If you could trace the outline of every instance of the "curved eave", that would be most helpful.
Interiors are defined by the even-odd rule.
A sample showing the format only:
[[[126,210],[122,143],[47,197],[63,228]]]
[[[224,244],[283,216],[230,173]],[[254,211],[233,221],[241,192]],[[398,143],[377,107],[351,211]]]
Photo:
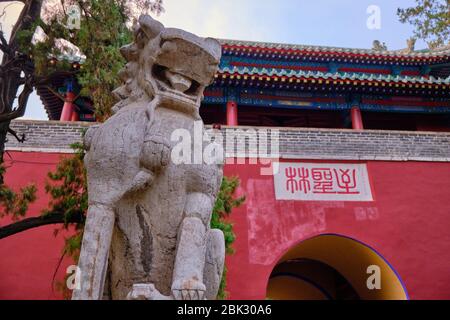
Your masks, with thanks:
[[[253,48],[257,50],[286,51],[302,51],[320,53],[347,54],[376,55],[386,57],[413,58],[420,58],[439,57],[450,56],[450,45],[443,48],[434,50],[426,50],[407,52],[404,50],[377,50],[371,49],[349,48],[325,46],[313,46],[276,43],[270,43],[251,41],[246,41],[223,39],[219,39],[219,41],[224,48]]]
[[[446,96],[450,94],[450,83],[425,83],[406,81],[387,81],[374,79],[370,80],[366,80],[345,78],[317,76],[313,77],[303,76],[289,76],[245,74],[224,72],[216,74],[215,79],[215,85],[229,85],[249,87],[265,87],[269,86],[273,88],[284,89],[292,89],[327,90],[350,91],[354,89],[360,91],[376,92],[397,91],[411,94],[413,93],[424,92],[430,94],[437,94]]]
[[[220,69],[218,75],[232,76],[245,79],[249,77],[252,79],[257,78],[270,78],[276,81],[279,79],[282,81],[293,79],[303,79],[322,80],[341,81],[378,82],[406,84],[416,85],[417,84],[445,86],[450,85],[450,77],[445,79],[435,78],[432,76],[427,77],[407,76],[396,76],[380,74],[376,75],[372,74],[356,73],[336,73],[310,72],[291,70],[268,69],[262,68],[242,68],[236,67],[230,68],[226,67]]]
[[[410,65],[436,64],[450,61],[450,50],[446,50],[437,52],[421,52],[403,53],[400,51],[381,51],[361,49],[336,48],[326,47],[303,46],[285,45],[268,45],[256,43],[228,42],[222,42],[222,51],[224,55],[232,55],[245,56],[257,58],[284,59],[293,60],[305,59],[315,61],[332,61],[362,63],[389,64]]]
[[[60,118],[64,102],[56,95],[52,91],[56,92],[59,88],[64,86],[64,82],[68,77],[74,74],[70,72],[54,72],[49,78],[48,82],[44,84],[41,84],[36,87],[37,94],[38,94],[43,104],[49,119],[50,120],[59,120]]]

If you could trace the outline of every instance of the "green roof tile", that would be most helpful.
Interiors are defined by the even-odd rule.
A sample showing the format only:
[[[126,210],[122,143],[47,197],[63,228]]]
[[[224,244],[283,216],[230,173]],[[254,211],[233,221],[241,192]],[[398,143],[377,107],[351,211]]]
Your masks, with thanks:
[[[271,43],[250,41],[219,39],[220,43],[224,45],[245,46],[250,47],[274,49],[287,50],[303,50],[319,52],[331,52],[348,53],[359,54],[380,55],[388,57],[409,57],[413,58],[434,57],[450,56],[450,46],[447,46],[433,50],[421,50],[408,53],[401,50],[387,50],[383,51],[371,49],[345,48],[340,47],[322,46],[297,45],[291,44]]]
[[[404,76],[396,75],[396,76],[380,74],[376,75],[372,74],[358,73],[325,73],[321,72],[286,70],[260,68],[234,67],[230,68],[227,67],[218,69],[220,74],[235,74],[244,75],[273,76],[284,77],[308,78],[342,80],[362,80],[375,81],[412,83],[429,84],[450,84],[450,77],[444,79],[431,77],[409,76]]]

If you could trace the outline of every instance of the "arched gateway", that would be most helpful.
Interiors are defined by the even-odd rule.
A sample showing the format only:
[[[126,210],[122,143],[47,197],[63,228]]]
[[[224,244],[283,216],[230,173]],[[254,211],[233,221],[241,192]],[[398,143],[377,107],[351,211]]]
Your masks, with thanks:
[[[325,234],[305,240],[288,250],[278,262],[271,273],[267,288],[267,298],[276,300],[280,299],[289,300],[403,300],[408,299],[408,295],[401,279],[393,268],[378,252],[366,245],[356,240],[343,236],[331,234]]]

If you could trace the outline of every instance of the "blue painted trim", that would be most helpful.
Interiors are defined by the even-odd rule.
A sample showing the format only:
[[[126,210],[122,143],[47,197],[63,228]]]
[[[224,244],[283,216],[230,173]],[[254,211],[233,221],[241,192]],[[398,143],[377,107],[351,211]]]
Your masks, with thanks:
[[[251,89],[239,87],[226,87],[222,89],[222,96],[206,96],[203,101],[204,105],[213,104],[224,104],[231,100],[235,101],[240,105],[263,107],[314,110],[333,110],[337,111],[350,110],[352,106],[359,105],[362,111],[375,112],[405,113],[428,114],[450,114],[450,107],[443,106],[433,107],[398,105],[390,105],[390,106],[374,104],[365,104],[360,102],[361,98],[372,98],[389,100],[390,96],[376,95],[372,96],[364,95],[352,95],[349,99],[349,95],[334,93],[323,94],[297,91],[291,91],[271,89]],[[302,98],[313,98],[315,97],[325,97],[333,99],[345,98],[350,103],[334,102],[330,102],[326,103],[318,102],[301,101]],[[280,98],[275,99],[251,98],[245,98],[244,95],[269,96],[275,96]],[[210,91],[214,91],[217,87],[213,87]]]
[[[242,105],[259,107],[282,108],[288,109],[311,110],[348,110],[351,108],[345,103],[320,103],[305,101],[293,101],[284,99],[274,100],[252,99],[248,99],[242,98],[238,100],[238,105]]]
[[[337,73],[339,68],[339,65],[335,62],[330,62],[329,65],[329,72],[332,73]]]
[[[427,65],[425,65],[421,67],[420,70],[422,76],[429,75],[429,74],[431,71],[431,67]]]
[[[209,96],[211,97],[205,97],[202,102],[202,104],[222,104],[227,102],[225,97],[215,97]]]
[[[450,114],[450,107],[431,107],[409,106],[403,106],[399,105],[395,106],[373,105],[365,104],[361,104],[360,107],[362,111],[379,112],[403,113],[409,113],[432,114]]]
[[[395,77],[396,76],[400,75],[403,70],[399,65],[393,65],[392,68],[392,73]]]
[[[222,57],[220,64],[221,67],[231,67],[231,62],[251,63],[264,64],[268,65],[279,64],[286,66],[286,68],[276,68],[279,69],[289,69],[290,66],[299,67],[327,67],[330,71],[336,73],[339,68],[350,68],[373,69],[378,69],[391,71],[395,74],[399,74],[404,71],[421,71],[421,67],[413,66],[390,65],[378,64],[374,63],[370,64],[364,63],[350,63],[348,62],[342,63],[335,61],[316,61],[294,60],[288,60],[272,59],[264,57],[258,58],[254,58],[243,56],[231,55],[227,54]]]
[[[287,66],[294,66],[299,67],[297,66],[316,67],[328,67],[328,62],[308,62],[300,60],[288,61],[284,61],[277,59],[272,59],[264,57],[258,58],[254,58],[235,56],[224,56],[221,61],[221,63],[230,66],[232,62],[251,63],[264,64],[281,64]]]
[[[215,97],[214,97],[205,97],[202,103],[206,105],[211,104],[224,104],[231,99],[237,102],[238,105],[246,105],[244,106],[279,108],[305,110],[320,110],[341,111],[350,110],[353,105],[358,105],[362,111],[371,112],[402,113],[429,114],[450,114],[450,107],[429,107],[407,106],[393,106],[375,105],[361,104],[356,102],[350,103],[323,103],[304,101],[294,101],[286,99],[272,100],[248,98]]]
[[[73,92],[75,84],[74,83],[74,79],[72,78],[67,78],[64,82],[66,92]]]

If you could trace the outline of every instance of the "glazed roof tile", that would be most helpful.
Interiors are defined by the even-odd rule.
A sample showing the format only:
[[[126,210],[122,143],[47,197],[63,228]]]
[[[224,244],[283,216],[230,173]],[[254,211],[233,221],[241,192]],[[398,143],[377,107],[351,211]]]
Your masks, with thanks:
[[[242,75],[252,75],[274,77],[301,78],[331,79],[334,80],[348,80],[371,81],[412,83],[425,84],[439,84],[450,85],[450,77],[445,79],[435,78],[431,76],[427,77],[413,76],[388,75],[380,74],[350,73],[329,73],[305,71],[272,69],[260,68],[234,67],[228,68],[230,67],[219,68],[219,74]]]
[[[222,45],[252,47],[264,49],[293,50],[304,50],[314,52],[346,53],[355,54],[361,54],[391,57],[429,58],[436,57],[450,56],[450,46],[448,46],[434,50],[423,50],[410,52],[406,52],[403,50],[382,50],[366,49],[348,48],[324,46],[318,46],[300,45],[276,43],[272,43],[249,41],[232,40],[224,39],[218,39]]]

